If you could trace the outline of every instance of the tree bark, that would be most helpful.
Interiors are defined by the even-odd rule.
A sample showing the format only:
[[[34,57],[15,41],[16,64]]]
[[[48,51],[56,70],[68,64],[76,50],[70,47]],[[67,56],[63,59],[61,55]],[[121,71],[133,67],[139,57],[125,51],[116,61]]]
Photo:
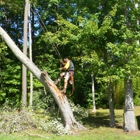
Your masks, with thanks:
[[[6,42],[8,46],[19,60],[29,69],[29,71],[33,73],[33,74],[45,87],[51,93],[57,104],[63,117],[66,131],[72,130],[70,129],[74,127],[72,126],[76,126],[76,129],[83,130],[81,129],[85,129],[85,127],[77,122],[70,107],[69,103],[66,96],[60,92],[60,91],[51,79],[47,73],[48,72],[43,71],[39,71],[41,70],[31,61],[30,60],[26,55],[21,52],[21,51],[15,44],[11,39],[7,33],[0,27],[0,34],[4,40]]]
[[[25,108],[27,105],[27,69],[25,65],[23,63],[22,66],[22,106]],[[23,29],[24,35],[23,50],[23,52],[26,56],[27,54],[27,32],[28,20],[28,16],[29,2],[28,0],[25,0],[25,4],[24,15],[24,31]]]
[[[31,26],[31,22],[30,9],[30,5],[29,3],[29,8],[27,9],[29,9],[28,13],[29,25],[29,55],[31,62],[32,60],[32,39]],[[30,106],[32,106],[33,98],[33,75],[30,71],[30,101],[29,102]]]
[[[110,79],[108,87],[108,93],[109,101],[109,105],[110,119],[110,127],[114,127],[115,125],[115,118],[114,105],[114,100],[113,87],[111,79]]]
[[[92,112],[96,112],[96,108],[95,99],[95,91],[94,80],[94,76],[95,75],[91,74],[92,86],[92,98],[93,104],[93,108]]]
[[[125,100],[124,115],[124,131],[125,131],[129,132],[134,131],[136,130],[135,121],[134,107],[133,102],[133,96],[132,83],[132,79],[128,79],[130,78],[124,80],[125,88]]]
[[[132,84],[132,80],[130,76],[128,76],[128,77],[124,79],[124,84],[125,88],[124,86],[125,92],[125,100],[124,115],[124,131],[130,132],[128,131],[134,131],[136,130],[135,121],[134,107],[133,102],[133,93]],[[130,16],[129,13],[130,8],[129,5],[128,6],[126,2],[125,12],[124,15],[125,15],[126,23],[127,28],[129,29],[129,24],[132,24],[129,22],[129,18],[128,17]],[[126,38],[126,42],[130,45],[132,44],[132,39],[130,38]],[[128,63],[129,61],[129,57],[127,58],[125,63]],[[129,53],[128,55],[130,55]]]

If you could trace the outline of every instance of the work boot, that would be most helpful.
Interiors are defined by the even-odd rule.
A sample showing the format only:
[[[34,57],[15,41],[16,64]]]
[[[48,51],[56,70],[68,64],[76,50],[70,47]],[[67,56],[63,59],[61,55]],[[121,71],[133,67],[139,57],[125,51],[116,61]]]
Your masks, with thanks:
[[[61,92],[66,93],[66,89],[65,87],[62,91],[61,89]]]

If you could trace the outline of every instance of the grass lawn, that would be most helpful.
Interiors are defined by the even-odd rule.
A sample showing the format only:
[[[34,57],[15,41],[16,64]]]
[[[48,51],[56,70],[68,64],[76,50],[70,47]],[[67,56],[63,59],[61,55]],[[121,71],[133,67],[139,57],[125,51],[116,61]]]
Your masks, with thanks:
[[[62,135],[58,136],[55,134],[49,134],[45,132],[37,130],[27,130],[23,132],[6,135],[2,134],[0,134],[0,140],[140,140],[140,107],[135,107],[136,124],[138,129],[136,132],[123,132],[122,125],[123,127],[123,110],[115,110],[115,114],[116,126],[115,128],[110,128],[109,125],[109,110],[105,109],[100,109],[95,113],[90,113],[89,117],[84,119],[83,120],[84,126],[88,129],[84,131],[79,131],[72,135]]]

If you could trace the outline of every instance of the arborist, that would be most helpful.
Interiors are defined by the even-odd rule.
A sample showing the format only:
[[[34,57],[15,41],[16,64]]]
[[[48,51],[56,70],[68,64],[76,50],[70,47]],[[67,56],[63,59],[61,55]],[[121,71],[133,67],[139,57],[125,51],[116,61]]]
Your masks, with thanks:
[[[61,58],[60,61],[60,63],[64,66],[60,68],[60,70],[64,70],[64,72],[60,73],[60,77],[53,83],[57,84],[62,78],[63,76],[64,78],[64,87],[62,91],[60,92],[66,93],[67,85],[68,85],[68,81],[70,78],[70,82],[69,80],[70,84],[72,84],[73,86],[74,82],[74,65],[72,61],[67,58],[64,58],[64,62]]]

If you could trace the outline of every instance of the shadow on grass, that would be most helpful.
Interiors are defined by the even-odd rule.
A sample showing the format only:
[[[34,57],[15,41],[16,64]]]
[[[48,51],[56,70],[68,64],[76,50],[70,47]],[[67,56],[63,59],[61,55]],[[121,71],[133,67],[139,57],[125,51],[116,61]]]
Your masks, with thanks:
[[[140,116],[136,116],[137,122],[138,130],[140,130]]]
[[[104,126],[109,127],[109,116],[110,115],[99,112],[95,112],[97,113],[91,114],[86,118],[85,118],[82,120],[84,125],[86,125],[90,127],[97,127]]]
[[[110,126],[109,114],[104,112],[97,112],[93,114],[91,114],[86,118],[85,118],[82,120],[83,124],[89,127],[96,128],[103,126],[107,127],[111,127]],[[115,116],[115,120],[116,126],[115,127],[119,129],[122,129],[123,125],[122,127],[122,119],[121,121],[122,117],[121,115],[117,115]]]

